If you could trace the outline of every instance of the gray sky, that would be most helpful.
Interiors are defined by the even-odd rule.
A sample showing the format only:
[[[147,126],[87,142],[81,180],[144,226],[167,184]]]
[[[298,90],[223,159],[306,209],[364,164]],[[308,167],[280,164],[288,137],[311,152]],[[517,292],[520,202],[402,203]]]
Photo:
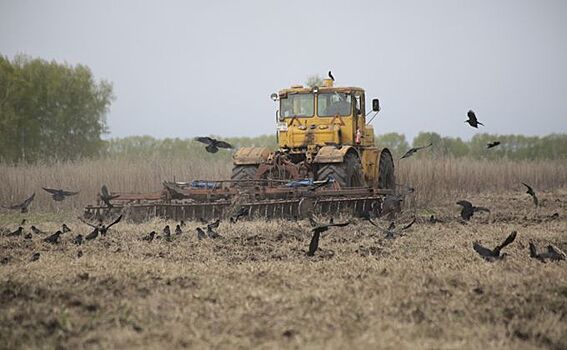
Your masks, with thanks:
[[[368,99],[380,97],[382,110],[373,124],[377,133],[400,132],[411,138],[420,131],[434,131],[444,135],[470,138],[476,131],[463,123],[470,108],[486,126],[479,131],[490,133],[540,135],[567,130],[567,1],[503,1],[222,1],[56,1],[0,0],[0,53],[11,58],[18,53],[55,60],[89,65],[96,77],[113,82],[116,98],[108,118],[110,136],[147,135],[158,137],[192,137],[197,135],[250,136],[274,132],[275,107],[268,95],[291,84],[302,83],[312,74],[324,75],[331,68],[338,84],[365,87]]]

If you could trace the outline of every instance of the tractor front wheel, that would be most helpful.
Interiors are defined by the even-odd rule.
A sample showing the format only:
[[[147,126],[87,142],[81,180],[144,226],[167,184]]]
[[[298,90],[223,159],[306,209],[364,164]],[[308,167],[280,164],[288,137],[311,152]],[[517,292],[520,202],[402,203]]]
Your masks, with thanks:
[[[379,166],[378,169],[378,188],[383,189],[388,189],[395,190],[395,181],[394,164],[392,156],[388,149],[385,149],[380,152]]]
[[[343,163],[328,163],[320,165],[317,174],[317,180],[325,180],[329,177],[331,177],[342,187],[360,187],[365,186],[365,183],[361,163],[357,155],[353,153],[349,153],[344,158]]]

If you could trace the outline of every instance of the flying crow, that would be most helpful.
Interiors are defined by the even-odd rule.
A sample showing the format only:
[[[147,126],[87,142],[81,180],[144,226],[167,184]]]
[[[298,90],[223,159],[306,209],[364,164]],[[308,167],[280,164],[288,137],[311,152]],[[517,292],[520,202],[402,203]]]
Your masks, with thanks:
[[[457,204],[463,207],[460,214],[463,219],[467,221],[469,221],[472,216],[473,216],[475,212],[479,211],[490,212],[490,210],[484,207],[479,207],[473,206],[471,202],[465,200],[461,200],[456,203]]]
[[[522,183],[527,189],[526,193],[530,195],[532,198],[535,206],[537,207],[539,203],[538,199],[532,187],[525,183]]]
[[[503,248],[510,244],[515,240],[517,233],[516,231],[513,231],[505,240],[503,243],[497,246],[493,250],[483,246],[477,241],[473,243],[473,249],[486,260],[490,262],[503,259],[506,253],[501,255],[500,253]]]
[[[471,126],[475,128],[478,128],[478,125],[485,125],[480,122],[479,123],[475,114],[472,110],[469,110],[467,114],[468,118],[469,119],[464,122],[468,123]]]
[[[412,148],[405,153],[400,159],[408,158],[410,157],[420,150],[428,148],[432,146],[432,143],[428,144],[430,145],[418,147]]]
[[[487,144],[487,149],[490,149],[495,147],[501,144],[501,142],[499,141],[493,141],[495,142],[491,142]]]
[[[53,189],[42,187],[43,189],[51,194],[54,201],[63,201],[66,197],[75,195],[79,193],[80,192],[75,192],[65,191],[61,189]]]
[[[217,153],[219,148],[229,149],[234,148],[230,144],[224,141],[217,140],[209,137],[196,137],[195,140],[202,143],[206,144],[206,151],[210,153]]]
[[[349,225],[350,223],[349,221],[342,223],[335,223],[321,224],[317,223],[312,219],[312,223],[316,223],[316,226],[312,228],[313,235],[309,247],[309,251],[307,252],[307,256],[313,256],[318,248],[320,236],[321,233],[326,231],[332,227],[343,227]]]
[[[28,208],[35,196],[35,194],[34,192],[31,196],[24,201],[22,203],[9,206],[2,206],[6,209],[18,210],[19,209],[21,213],[26,213],[28,212]]]
[[[113,208],[113,206],[110,201],[120,196],[118,194],[114,195],[111,195],[106,185],[104,185],[101,187],[101,191],[99,195],[101,200],[106,204],[108,208]]]

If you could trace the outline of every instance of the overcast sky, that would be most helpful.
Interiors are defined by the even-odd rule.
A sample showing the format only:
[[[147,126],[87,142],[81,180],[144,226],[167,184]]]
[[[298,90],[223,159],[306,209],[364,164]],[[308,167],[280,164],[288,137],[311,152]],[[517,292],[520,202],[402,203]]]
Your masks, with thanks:
[[[0,53],[11,58],[17,53],[90,66],[96,77],[113,83],[116,99],[107,118],[111,137],[150,135],[157,137],[192,137],[198,135],[251,136],[275,132],[275,106],[269,97],[271,93],[292,84],[303,83],[310,74],[325,75],[331,68],[338,84],[366,88],[367,98],[380,97],[382,110],[373,124],[377,133],[400,132],[411,138],[421,131],[434,131],[444,135],[470,138],[477,131],[464,124],[467,110],[473,109],[485,126],[479,130],[488,133],[540,135],[567,130],[567,1],[503,1],[255,1],[56,1],[0,0]]]

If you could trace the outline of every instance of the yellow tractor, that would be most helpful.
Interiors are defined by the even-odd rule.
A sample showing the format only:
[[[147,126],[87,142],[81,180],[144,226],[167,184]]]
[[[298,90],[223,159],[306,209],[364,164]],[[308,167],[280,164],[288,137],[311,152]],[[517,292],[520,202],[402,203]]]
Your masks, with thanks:
[[[134,220],[142,220],[156,216],[180,220],[203,218],[210,219],[229,216],[237,206],[249,216],[291,218],[306,217],[315,212],[322,214],[344,212],[360,216],[382,212],[383,197],[395,193],[394,165],[390,151],[375,147],[373,128],[366,122],[365,90],[355,87],[334,87],[332,80],[324,80],[323,86],[310,88],[296,85],[272,95],[272,100],[280,102],[276,114],[278,149],[274,151],[264,147],[244,147],[234,153],[231,180],[197,180],[176,182],[164,181],[162,191],[146,193],[112,193],[113,205],[104,205],[99,194],[97,204],[85,207],[85,217],[94,217],[114,211],[118,213],[126,212]],[[374,98],[369,114],[379,112],[379,101]]]
[[[272,94],[272,99],[279,102],[279,108],[276,113],[278,150],[274,152],[265,147],[243,147],[234,154],[231,180],[257,180],[261,179],[276,180],[307,179],[322,181],[332,178],[339,188],[358,187],[368,187],[395,190],[394,163],[390,151],[386,148],[380,149],[375,146],[373,128],[367,124],[366,115],[365,93],[363,89],[356,87],[334,87],[332,79],[325,79],[322,85],[311,88],[295,85]],[[371,112],[377,113],[380,109],[378,99],[372,99]]]

